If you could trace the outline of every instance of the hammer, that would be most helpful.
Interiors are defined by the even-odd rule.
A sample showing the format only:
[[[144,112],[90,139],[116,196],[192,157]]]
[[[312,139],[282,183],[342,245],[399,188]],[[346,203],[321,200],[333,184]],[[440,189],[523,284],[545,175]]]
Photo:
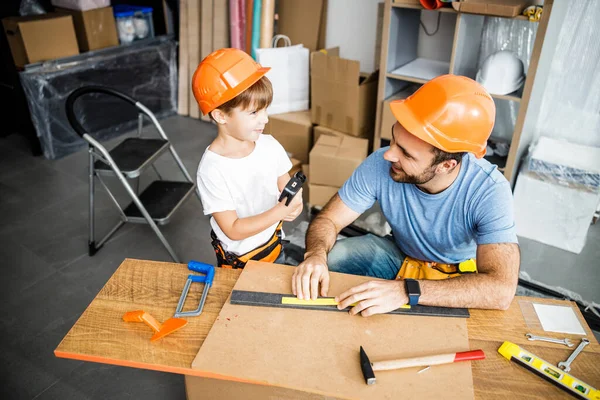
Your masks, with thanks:
[[[455,362],[477,360],[485,359],[485,355],[482,350],[478,350],[445,354],[420,357],[383,361],[371,363],[367,355],[362,346],[360,348],[360,363],[362,371],[366,384],[371,385],[376,383],[374,371],[390,370],[413,367],[427,366],[451,363]]]

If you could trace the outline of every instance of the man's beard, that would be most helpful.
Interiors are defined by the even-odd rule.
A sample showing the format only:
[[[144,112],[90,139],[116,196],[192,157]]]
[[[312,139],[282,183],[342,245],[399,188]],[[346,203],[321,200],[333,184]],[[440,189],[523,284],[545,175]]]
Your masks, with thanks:
[[[431,166],[431,167],[424,171],[418,175],[411,175],[407,174],[403,169],[401,173],[394,172],[394,168],[390,167],[390,175],[392,179],[396,182],[401,183],[406,183],[410,184],[421,185],[426,183],[433,179],[435,175],[435,166]]]

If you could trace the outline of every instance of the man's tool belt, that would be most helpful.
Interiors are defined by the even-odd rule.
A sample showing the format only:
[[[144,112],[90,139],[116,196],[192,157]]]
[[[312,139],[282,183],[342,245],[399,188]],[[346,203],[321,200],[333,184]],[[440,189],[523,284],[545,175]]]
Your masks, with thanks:
[[[281,238],[282,234],[282,222],[280,222],[271,238],[266,243],[242,255],[238,255],[225,251],[222,246],[215,233],[211,230],[212,245],[216,254],[218,266],[224,268],[232,269],[244,268],[247,262],[251,260],[265,262],[274,262],[280,255],[282,248],[282,242]]]
[[[471,259],[457,264],[444,264],[432,262],[427,262],[412,258],[407,256],[404,261],[397,275],[396,279],[414,279],[439,280],[451,278],[463,275],[469,273],[477,273],[477,268],[475,260]]]

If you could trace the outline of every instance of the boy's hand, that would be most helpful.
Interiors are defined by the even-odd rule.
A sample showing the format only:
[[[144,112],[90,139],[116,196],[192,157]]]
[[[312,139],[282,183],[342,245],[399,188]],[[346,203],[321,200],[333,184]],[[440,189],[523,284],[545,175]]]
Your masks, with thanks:
[[[289,212],[282,220],[288,222],[295,220],[299,216],[303,209],[303,203],[302,190],[301,188],[294,197],[287,208]]]

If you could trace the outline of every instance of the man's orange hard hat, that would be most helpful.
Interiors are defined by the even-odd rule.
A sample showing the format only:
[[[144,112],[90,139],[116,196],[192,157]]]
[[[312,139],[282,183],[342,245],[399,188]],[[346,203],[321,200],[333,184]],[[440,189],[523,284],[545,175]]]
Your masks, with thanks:
[[[390,106],[393,114],[401,125],[409,132],[424,141],[439,149],[450,153],[461,152],[471,152],[478,158],[482,158],[486,152],[487,141],[492,131],[495,120],[495,105],[493,99],[479,83],[467,77],[448,74],[437,77],[427,82],[412,95],[405,99],[391,102]]]

